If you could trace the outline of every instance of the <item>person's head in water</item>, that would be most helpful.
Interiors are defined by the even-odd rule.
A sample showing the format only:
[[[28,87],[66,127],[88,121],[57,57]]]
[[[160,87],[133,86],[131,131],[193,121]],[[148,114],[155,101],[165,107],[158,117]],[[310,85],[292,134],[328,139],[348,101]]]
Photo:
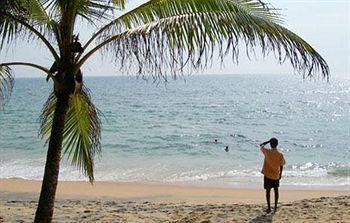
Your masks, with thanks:
[[[272,148],[276,148],[278,144],[278,140],[275,138],[271,138],[269,142],[270,142],[271,149]]]

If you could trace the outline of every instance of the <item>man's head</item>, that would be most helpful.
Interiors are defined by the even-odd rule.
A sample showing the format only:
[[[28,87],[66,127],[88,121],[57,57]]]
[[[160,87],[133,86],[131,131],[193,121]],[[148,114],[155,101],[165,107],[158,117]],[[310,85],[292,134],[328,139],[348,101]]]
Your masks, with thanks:
[[[278,140],[275,138],[271,138],[270,140],[270,144],[271,148],[276,148],[278,144]]]

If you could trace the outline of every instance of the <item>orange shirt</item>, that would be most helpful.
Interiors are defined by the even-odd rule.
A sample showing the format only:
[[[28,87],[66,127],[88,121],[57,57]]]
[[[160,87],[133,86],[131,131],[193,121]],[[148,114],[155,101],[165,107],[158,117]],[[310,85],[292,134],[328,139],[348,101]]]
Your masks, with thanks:
[[[265,177],[275,180],[278,180],[280,175],[280,166],[282,166],[286,163],[285,162],[282,152],[281,154],[277,149],[267,149],[263,147],[260,148],[263,153],[265,157],[263,166],[262,171]]]

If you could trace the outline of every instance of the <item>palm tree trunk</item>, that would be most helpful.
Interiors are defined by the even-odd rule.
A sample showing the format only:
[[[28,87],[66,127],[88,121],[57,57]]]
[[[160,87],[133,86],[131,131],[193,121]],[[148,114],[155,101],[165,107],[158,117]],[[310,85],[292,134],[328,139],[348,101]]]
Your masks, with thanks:
[[[39,201],[35,216],[34,223],[50,223],[52,220],[54,208],[54,204],[56,191],[58,180],[60,162],[64,127],[66,114],[68,106],[69,98],[69,93],[65,92],[58,96],[54,116],[53,122],[47,155],[45,169]]]

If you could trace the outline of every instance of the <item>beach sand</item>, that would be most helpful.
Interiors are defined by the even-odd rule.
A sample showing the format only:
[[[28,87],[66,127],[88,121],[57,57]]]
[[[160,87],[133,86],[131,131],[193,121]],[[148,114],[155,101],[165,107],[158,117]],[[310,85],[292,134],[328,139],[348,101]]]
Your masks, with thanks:
[[[264,213],[265,204],[264,191],[259,189],[221,188],[190,186],[168,185],[153,183],[130,183],[96,182],[92,185],[86,182],[59,182],[54,218],[55,222],[176,222],[180,223],[205,222],[328,222],[350,222],[350,190],[346,188],[341,189],[331,188],[325,190],[317,189],[303,189],[299,188],[291,189],[281,189],[280,196],[280,204],[277,213],[268,215]],[[16,179],[0,180],[0,222],[32,222],[36,207],[41,181],[32,181]]]

